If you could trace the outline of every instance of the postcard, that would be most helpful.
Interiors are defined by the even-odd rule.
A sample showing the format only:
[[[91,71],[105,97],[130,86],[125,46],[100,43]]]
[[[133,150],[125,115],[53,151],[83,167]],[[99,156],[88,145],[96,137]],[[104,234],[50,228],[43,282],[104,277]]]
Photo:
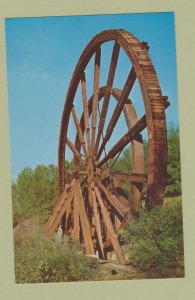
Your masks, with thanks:
[[[75,298],[87,286],[93,294],[95,288],[101,286],[101,294],[109,288],[116,290],[118,295],[123,288],[134,291],[140,285],[149,290],[153,286],[167,287],[167,296],[171,297],[174,287],[189,281],[187,249],[188,241],[185,188],[185,165],[183,152],[182,117],[180,94],[180,65],[178,61],[178,15],[175,9],[135,11],[120,12],[79,13],[16,15],[4,16],[2,36],[5,46],[2,53],[3,69],[7,80],[3,79],[5,115],[2,121],[6,137],[2,154],[9,148],[7,159],[1,163],[6,176],[5,195],[9,201],[4,199],[5,213],[2,219],[2,242],[7,240],[3,233],[7,230],[8,258],[1,264],[4,268],[7,260],[9,273],[7,277],[18,295],[31,289],[41,298],[51,291],[51,296],[66,291]]]

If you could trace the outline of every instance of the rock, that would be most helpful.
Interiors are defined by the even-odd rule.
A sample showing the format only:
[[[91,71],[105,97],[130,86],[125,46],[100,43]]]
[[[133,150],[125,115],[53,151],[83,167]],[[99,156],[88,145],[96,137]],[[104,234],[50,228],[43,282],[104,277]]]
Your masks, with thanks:
[[[38,229],[38,224],[35,218],[33,217],[31,217],[21,222],[13,229],[14,237],[15,238],[21,237],[25,235],[30,232],[34,231]]]

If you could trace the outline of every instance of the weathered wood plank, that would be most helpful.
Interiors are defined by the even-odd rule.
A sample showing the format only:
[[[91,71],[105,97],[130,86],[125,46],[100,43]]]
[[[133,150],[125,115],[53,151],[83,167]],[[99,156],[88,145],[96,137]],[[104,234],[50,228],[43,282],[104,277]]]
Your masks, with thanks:
[[[77,193],[75,193],[74,202],[74,228],[73,237],[75,241],[75,242],[79,243],[80,239],[80,231],[79,216],[79,207],[78,202]]]
[[[85,208],[84,203],[84,201],[80,184],[78,180],[76,182],[76,191],[78,202],[79,211],[81,224],[83,232],[84,241],[87,254],[95,254],[93,246],[93,244],[90,231],[90,227],[89,222],[87,217]]]
[[[110,172],[109,175],[112,178],[117,178],[118,180],[125,181],[129,181],[135,183],[133,182],[138,183],[146,183],[147,181],[147,175],[143,174],[141,174],[131,173],[131,174],[123,172]]]
[[[57,207],[58,208],[54,210],[54,212],[52,220],[46,230],[45,233],[48,237],[51,237],[53,235],[54,231],[58,225],[67,208],[69,208],[69,206],[74,196],[75,190],[75,180],[73,180],[72,184],[68,192],[65,190],[60,199],[60,206],[58,203]]]
[[[114,230],[109,214],[104,204],[99,191],[97,187],[94,188],[100,207],[101,207],[101,209],[103,218],[111,240],[114,250],[116,253],[118,259],[121,264],[125,264],[125,261],[124,256],[121,249],[118,239],[118,237]]]
[[[64,204],[65,194],[67,194],[67,190],[72,186],[68,184],[66,184],[65,187],[64,194],[63,192],[63,197],[60,197],[60,198],[55,207],[52,214],[50,216],[47,222],[44,227],[43,231],[45,234],[50,227],[53,221],[53,220],[61,207]]]
[[[104,254],[103,244],[102,237],[100,221],[100,217],[98,211],[95,192],[90,186],[90,191],[92,195],[93,205],[94,219],[94,223],[98,239],[100,247],[102,254],[103,256]]]
[[[95,182],[99,188],[103,191],[107,198],[110,204],[117,210],[120,215],[124,218],[127,213],[128,215],[129,209],[129,208],[124,206],[124,204],[118,200],[118,198],[114,195],[109,192],[106,188],[99,180],[95,179],[94,180]]]

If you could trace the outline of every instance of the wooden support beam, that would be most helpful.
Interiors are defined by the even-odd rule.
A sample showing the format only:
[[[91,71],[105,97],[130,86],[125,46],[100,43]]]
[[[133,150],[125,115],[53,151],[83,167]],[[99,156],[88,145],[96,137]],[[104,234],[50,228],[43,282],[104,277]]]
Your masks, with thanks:
[[[78,205],[80,217],[81,224],[83,232],[84,241],[87,254],[95,254],[93,246],[93,244],[91,236],[90,227],[89,222],[87,217],[85,208],[84,203],[84,201],[80,184],[78,180],[77,179],[76,186],[76,196],[78,200]]]
[[[73,181],[70,188],[69,189],[65,189],[63,194],[61,196],[59,203],[54,210],[52,217],[49,224],[48,225],[46,224],[45,234],[49,237],[51,237],[53,234],[60,221],[66,210],[69,206],[74,196],[75,190],[75,180],[73,180]]]
[[[101,228],[100,221],[100,216],[99,216],[97,204],[96,199],[95,191],[93,189],[92,191],[91,185],[89,189],[92,196],[93,205],[94,219],[94,223],[98,239],[101,251],[103,256],[104,256],[104,250],[102,238]]]
[[[75,193],[74,202],[74,227],[73,238],[77,244],[78,242],[79,244],[80,238],[80,231],[79,216],[79,210],[78,199]]]
[[[124,181],[129,181],[133,183],[146,183],[147,181],[147,175],[145,174],[134,173],[118,172],[111,172],[107,169],[100,172],[94,172],[93,175],[97,177],[101,177],[102,176],[112,178],[117,178],[117,180]],[[79,171],[78,175],[84,176],[88,174],[88,172],[86,171]]]
[[[118,259],[121,264],[125,264],[125,260],[119,243],[117,234],[115,232],[111,221],[110,216],[104,204],[99,191],[97,187],[94,188],[100,207],[101,207],[101,209],[103,218],[111,240],[114,250]]]
[[[112,205],[123,218],[125,218],[125,217],[128,213],[129,212],[129,208],[124,206],[124,204],[118,200],[118,198],[114,195],[110,193],[102,183],[98,180],[94,178],[94,180],[97,185],[106,196],[106,197],[111,205]]]
[[[143,174],[131,173],[131,174],[123,172],[109,172],[109,177],[114,178],[118,179],[116,180],[125,181],[130,181],[132,183],[146,183],[147,181],[147,175]]]
[[[50,216],[47,222],[44,227],[43,231],[46,235],[48,229],[49,229],[57,212],[58,212],[61,206],[63,205],[64,201],[64,197],[62,198],[61,196],[60,198],[54,209],[53,213]],[[67,190],[70,189],[71,185],[70,184],[66,184],[65,187],[64,192],[64,196],[65,194],[65,190],[67,194]]]

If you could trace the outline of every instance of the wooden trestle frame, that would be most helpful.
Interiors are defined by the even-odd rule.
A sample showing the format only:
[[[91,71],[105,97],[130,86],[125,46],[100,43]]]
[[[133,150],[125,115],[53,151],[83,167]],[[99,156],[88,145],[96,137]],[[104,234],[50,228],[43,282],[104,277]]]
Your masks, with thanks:
[[[143,183],[146,187],[145,207],[149,210],[163,202],[166,179],[167,147],[167,136],[165,114],[165,108],[169,105],[168,98],[162,95],[157,75],[148,53],[148,44],[140,41],[127,31],[120,30],[107,30],[95,36],[85,48],[78,62],[73,74],[67,94],[61,124],[58,153],[59,191],[60,199],[44,230],[46,235],[51,237],[59,224],[62,223],[64,234],[70,234],[75,241],[85,247],[87,254],[92,255],[98,252],[99,257],[106,259],[108,250],[113,248],[120,263],[125,264],[124,256],[120,243],[120,231],[130,217],[140,208]],[[131,145],[132,173],[113,172],[109,169],[108,160],[116,158],[127,144]],[[122,90],[117,89],[113,85],[119,54],[123,50],[133,64]],[[101,45],[110,41],[114,42],[106,86],[100,87]],[[142,94],[145,109],[145,113],[139,120],[129,96],[136,80],[138,81]],[[109,151],[105,151],[105,147],[110,138],[122,112],[126,122],[128,130]],[[94,55],[94,73],[93,94],[89,100],[87,97],[86,74],[85,70]],[[74,103],[75,96],[79,85],[81,85],[83,109],[83,113],[79,121]],[[66,146],[73,152],[73,172],[68,177],[65,168],[65,160]],[[144,154],[143,141],[141,133],[146,127],[148,132],[148,141],[147,174],[144,174]],[[111,97],[116,100],[116,107],[105,131],[104,127]],[[67,135],[71,114],[77,131],[75,142],[71,141]],[[128,195],[122,189],[122,181],[130,182],[130,189]],[[102,100],[102,107],[101,112],[98,105]]]

